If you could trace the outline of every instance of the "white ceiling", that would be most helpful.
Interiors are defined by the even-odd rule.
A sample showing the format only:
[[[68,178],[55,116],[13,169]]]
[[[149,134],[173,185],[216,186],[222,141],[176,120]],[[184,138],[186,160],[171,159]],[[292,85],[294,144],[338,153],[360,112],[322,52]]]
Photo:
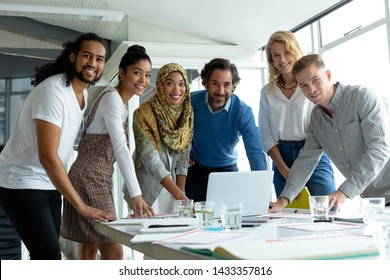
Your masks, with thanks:
[[[136,40],[149,38],[149,41],[160,41],[155,36],[154,28],[159,27],[185,34],[198,40],[203,40],[217,43],[238,45],[249,50],[255,50],[265,45],[269,36],[276,30],[290,30],[296,27],[342,1],[338,0],[323,0],[319,1],[307,0],[189,0],[88,0],[81,1],[73,0],[1,0],[0,3],[11,3],[46,6],[69,7],[103,9],[116,9],[124,11],[129,17],[129,40]],[[118,28],[118,23],[99,22],[76,20],[66,20],[60,18],[56,19],[38,19],[41,21],[82,32],[94,32],[108,39],[112,39]],[[171,38],[164,38],[168,42]],[[172,39],[178,41],[177,37]]]
[[[64,7],[72,7],[81,11],[85,9],[114,10],[121,10],[126,16],[124,22],[117,22],[75,19],[66,19],[63,15],[56,18],[34,17],[24,14],[18,17],[0,16],[0,78],[15,77],[27,77],[32,76],[34,67],[56,57],[63,42],[72,40],[82,32],[93,32],[116,43],[124,41],[140,43],[147,47],[148,53],[154,57],[155,62],[161,55],[162,49],[168,50],[169,54],[164,54],[166,58],[174,59],[184,58],[182,50],[191,46],[192,50],[187,58],[198,59],[199,55],[203,58],[214,55],[216,49],[212,46],[218,45],[217,54],[237,60],[248,54],[253,57],[258,49],[263,47],[272,33],[278,30],[293,30],[321,14],[325,13],[335,7],[351,1],[352,0],[323,0],[319,1],[309,0],[215,0],[0,0],[0,13],[2,4],[34,5],[39,7],[42,12],[48,7],[57,7],[59,12],[65,10]],[[187,61],[186,65],[192,64]],[[211,46],[205,48],[201,46]]]
[[[126,6],[125,3],[131,3],[127,5],[126,12],[129,16],[140,20],[198,36],[222,42],[226,44],[232,44],[241,46],[250,49],[257,49],[265,45],[270,35],[275,31],[281,29],[286,30],[290,30],[341,1],[338,0],[323,0],[319,1],[307,0],[226,0],[151,0],[142,1],[137,0],[110,0],[110,7],[115,8],[120,8]]]

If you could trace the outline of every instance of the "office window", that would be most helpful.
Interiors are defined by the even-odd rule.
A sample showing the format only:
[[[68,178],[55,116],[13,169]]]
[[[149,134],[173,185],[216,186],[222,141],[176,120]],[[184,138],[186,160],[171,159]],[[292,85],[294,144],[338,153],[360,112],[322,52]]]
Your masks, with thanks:
[[[390,95],[387,86],[387,81],[390,74],[389,56],[387,42],[387,33],[386,26],[384,25],[344,43],[323,53],[323,56],[328,68],[332,71],[332,81],[339,81],[345,84],[361,84],[376,88],[390,99]]]
[[[0,145],[5,145],[11,133],[20,110],[28,94],[32,87],[30,83],[31,78],[19,78],[17,79],[4,79],[0,80]]]
[[[313,43],[311,32],[311,27],[310,25],[300,30],[295,33],[294,34],[297,39],[303,53],[304,54],[308,54],[312,52],[313,52]]]
[[[386,87],[388,78],[390,75],[389,54],[388,37],[386,24],[368,31],[352,39],[344,34],[359,26],[364,27],[385,18],[385,1],[381,0],[366,1],[364,0],[356,0],[347,4],[341,8],[324,17],[320,21],[320,34],[317,33],[317,22],[298,31],[295,34],[305,55],[313,51],[318,52],[318,47],[322,47],[327,50],[322,53],[326,64],[328,68],[332,73],[332,79],[334,82],[339,81],[345,84],[354,84],[365,85],[376,88],[378,92],[384,94],[390,101],[390,94]],[[336,186],[339,186],[345,179],[338,170],[334,166]],[[316,45],[319,40],[319,35],[322,39],[322,46],[315,46],[312,51],[312,44]],[[345,38],[345,40],[336,41],[341,38]],[[262,52],[263,58],[266,54]],[[313,27],[313,35],[311,32]]]
[[[5,92],[5,79],[0,79],[0,94],[4,94]]]
[[[373,0],[369,1],[365,0],[354,0],[337,10],[324,17],[320,20],[321,24],[321,28],[322,44],[324,45],[343,37],[348,33],[365,26],[385,17],[385,9],[383,0]]]
[[[20,79],[12,79],[11,82],[11,86],[12,92],[23,92],[23,94],[30,91],[32,88],[31,82],[31,78],[22,78]]]
[[[7,127],[7,140],[11,134],[15,124],[18,115],[26,98],[32,87],[31,83],[31,78],[22,78],[20,79],[11,79],[10,82],[11,84],[9,96],[9,106],[6,108],[9,108],[9,114],[6,115],[8,119],[6,123]]]
[[[241,79],[240,83],[237,87],[235,92],[237,96],[251,108],[255,118],[256,124],[258,124],[258,117],[260,98],[260,91],[262,87],[261,71],[258,69],[242,69],[238,69]],[[238,159],[237,164],[240,171],[249,171],[250,167],[248,159],[246,153],[243,141],[239,141],[241,142],[237,145]]]

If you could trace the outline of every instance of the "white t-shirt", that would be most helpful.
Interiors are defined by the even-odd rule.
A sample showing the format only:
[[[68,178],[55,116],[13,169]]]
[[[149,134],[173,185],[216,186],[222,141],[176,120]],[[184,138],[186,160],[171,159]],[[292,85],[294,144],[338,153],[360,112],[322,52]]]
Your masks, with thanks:
[[[86,133],[89,134],[109,134],[113,146],[114,154],[125,183],[127,189],[131,197],[137,196],[142,194],[136,175],[133,160],[129,149],[127,145],[126,135],[124,134],[123,124],[127,119],[129,113],[121,97],[115,88],[110,87],[103,90],[105,91],[110,90],[102,98],[97,109],[93,120],[87,129]]]
[[[59,74],[48,78],[42,82],[29,93],[16,120],[15,127],[9,139],[0,156],[0,186],[5,188],[18,189],[54,190],[55,186],[51,182],[39,161],[38,154],[35,119],[43,120],[51,123],[61,128],[60,141],[58,152],[59,157],[64,165],[67,163],[83,119],[85,109],[81,110],[72,86],[66,86],[66,78],[65,74]],[[87,90],[84,90],[84,100],[87,101]]]

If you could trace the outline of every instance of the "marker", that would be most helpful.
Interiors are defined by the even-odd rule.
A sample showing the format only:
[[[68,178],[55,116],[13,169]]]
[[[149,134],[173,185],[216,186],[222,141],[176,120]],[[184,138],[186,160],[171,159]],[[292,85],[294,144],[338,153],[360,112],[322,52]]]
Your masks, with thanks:
[[[329,219],[327,220],[313,220],[313,222],[333,222],[333,220]]]
[[[262,225],[259,223],[242,223],[242,227],[258,227]]]
[[[190,225],[186,224],[179,224],[175,225],[173,224],[169,225],[155,224],[153,225],[149,225],[148,229],[149,228],[158,228],[173,227],[186,227]]]

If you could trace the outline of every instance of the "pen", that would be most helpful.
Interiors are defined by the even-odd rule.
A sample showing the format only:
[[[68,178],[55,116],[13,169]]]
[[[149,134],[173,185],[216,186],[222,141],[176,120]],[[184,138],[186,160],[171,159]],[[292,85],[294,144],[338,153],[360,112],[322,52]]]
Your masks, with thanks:
[[[174,224],[169,225],[155,224],[153,225],[149,225],[148,229],[149,228],[158,228],[173,227],[186,227],[190,225],[186,224],[178,224],[174,225]]]
[[[242,227],[257,227],[262,225],[259,223],[242,223]]]
[[[327,220],[313,220],[313,222],[333,222],[333,220],[329,219]]]

